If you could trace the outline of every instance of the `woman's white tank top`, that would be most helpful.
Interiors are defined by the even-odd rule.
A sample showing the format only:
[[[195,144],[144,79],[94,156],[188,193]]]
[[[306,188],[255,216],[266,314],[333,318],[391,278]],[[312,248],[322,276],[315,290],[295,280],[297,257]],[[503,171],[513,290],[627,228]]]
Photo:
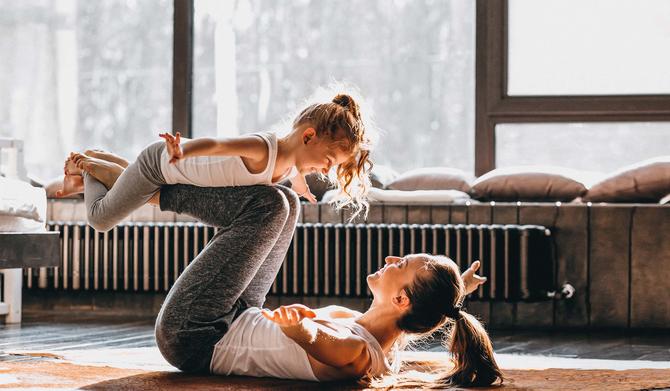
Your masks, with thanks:
[[[277,157],[277,135],[272,133],[253,134],[263,139],[268,146],[269,156],[267,165],[263,172],[254,174],[250,173],[244,164],[240,156],[200,156],[181,159],[174,164],[170,164],[167,148],[164,148],[161,154],[161,171],[167,184],[186,184],[204,187],[215,187],[261,185],[273,185],[272,179]],[[298,172],[294,167],[288,174],[280,179],[281,180],[294,176]]]
[[[210,371],[215,374],[226,375],[237,375],[318,381],[311,368],[307,354],[303,348],[284,334],[280,327],[263,316],[260,308],[251,307],[238,316],[222,339],[215,346],[210,366]],[[371,356],[372,365],[369,374],[375,376],[390,370],[389,364],[377,340],[366,329],[350,319],[333,319],[332,321],[346,326],[351,329],[353,333],[365,339]]]

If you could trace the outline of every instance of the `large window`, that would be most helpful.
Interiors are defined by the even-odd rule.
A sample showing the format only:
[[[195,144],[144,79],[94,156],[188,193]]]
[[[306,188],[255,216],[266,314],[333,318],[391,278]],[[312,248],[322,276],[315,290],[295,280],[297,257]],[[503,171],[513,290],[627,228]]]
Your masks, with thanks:
[[[670,138],[670,79],[666,70],[670,64],[667,47],[670,43],[670,3],[663,0],[623,0],[615,2],[595,0],[478,0],[477,15],[476,174],[480,176],[499,165],[528,164],[555,164],[590,170],[609,171],[623,165],[654,156],[667,155],[667,142]]]
[[[157,132],[171,129],[172,41],[172,0],[53,0],[49,1],[27,0],[16,1],[0,0],[0,94],[3,102],[0,106],[0,135],[24,139],[28,172],[44,179],[61,174],[63,160],[68,152],[89,147],[105,148],[130,158],[134,157],[144,145],[157,138]]]
[[[625,94],[670,94],[670,2],[666,0],[619,0],[615,2],[598,0],[510,0],[508,14],[508,95],[602,95]]]
[[[377,163],[387,164],[400,171],[421,166],[446,165],[470,171],[474,170],[474,92],[475,2],[468,0],[433,1],[346,0],[342,1],[309,1],[241,0],[237,1],[195,0],[194,41],[193,136],[229,135],[274,129],[301,108],[305,100],[320,86],[327,86],[332,80],[348,82],[356,86],[373,109],[377,125],[384,131],[374,157]]]
[[[607,173],[617,170],[623,166],[661,155],[668,155],[670,151],[668,147],[670,143],[670,122],[630,122],[623,123],[604,122],[600,123],[549,123],[501,124],[496,126],[496,166],[501,167],[517,165],[554,165],[577,169]]]

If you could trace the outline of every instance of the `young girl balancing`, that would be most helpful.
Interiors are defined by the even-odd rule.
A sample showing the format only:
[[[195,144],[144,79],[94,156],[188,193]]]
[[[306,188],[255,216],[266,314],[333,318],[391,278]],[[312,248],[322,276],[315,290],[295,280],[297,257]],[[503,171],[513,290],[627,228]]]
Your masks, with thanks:
[[[273,133],[262,133],[226,139],[199,138],[181,143],[180,135],[161,134],[165,141],[151,144],[141,152],[136,161],[128,166],[112,187],[103,185],[108,182],[90,167],[90,160],[94,158],[81,154],[74,153],[66,164],[66,174],[76,174],[80,169],[84,180],[84,194],[89,224],[98,231],[108,231],[133,211],[151,199],[162,185],[187,184],[204,187],[246,186],[263,184],[272,185],[289,178],[294,191],[312,202],[317,202],[305,182],[304,175],[315,172],[325,174],[333,167],[337,167],[337,183],[341,196],[336,206],[351,205],[357,213],[366,207],[365,195],[369,184],[368,174],[372,164],[369,158],[369,143],[358,105],[350,95],[339,94],[328,103],[313,104],[304,109],[293,121],[293,130],[286,136],[280,139]]]

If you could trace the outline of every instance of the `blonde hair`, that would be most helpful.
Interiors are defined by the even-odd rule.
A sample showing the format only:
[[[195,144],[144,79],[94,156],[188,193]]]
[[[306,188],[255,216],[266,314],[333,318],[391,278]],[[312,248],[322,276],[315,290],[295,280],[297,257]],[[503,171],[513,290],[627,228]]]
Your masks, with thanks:
[[[429,272],[417,277],[405,290],[411,304],[411,309],[398,320],[398,328],[406,333],[398,342],[400,348],[404,348],[408,340],[422,340],[440,331],[444,337],[441,342],[453,355],[451,367],[446,360],[442,362],[431,362],[415,360],[410,365],[400,369],[399,358],[395,360],[396,373],[375,379],[363,379],[369,386],[386,388],[390,383],[399,388],[412,387],[442,388],[449,387],[489,386],[497,381],[503,382],[503,375],[495,360],[491,341],[485,329],[475,317],[461,308],[465,295],[465,285],[455,264],[448,257],[425,254],[420,254],[424,259]]]
[[[372,143],[368,135],[368,127],[364,120],[358,103],[349,94],[338,94],[329,103],[317,103],[309,105],[299,113],[293,122],[293,129],[308,123],[314,126],[318,136],[329,140],[331,147],[339,149],[349,154],[350,158],[337,167],[335,180],[339,193],[332,202],[338,210],[348,206],[354,210],[351,219],[363,211],[366,216],[368,207],[367,194],[371,186],[369,176],[373,165],[370,155]]]

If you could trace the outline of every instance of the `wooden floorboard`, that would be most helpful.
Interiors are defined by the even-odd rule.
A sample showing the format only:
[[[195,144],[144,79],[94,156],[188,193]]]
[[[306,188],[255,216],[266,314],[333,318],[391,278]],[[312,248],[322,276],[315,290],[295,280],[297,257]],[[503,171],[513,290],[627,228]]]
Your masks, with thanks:
[[[155,348],[154,326],[155,318],[122,318],[111,316],[85,313],[81,314],[59,314],[35,312],[29,312],[24,315],[24,323],[20,325],[0,325],[0,361],[16,360],[27,360],[31,358],[9,353],[21,351],[70,351],[103,349]],[[528,332],[496,331],[491,333],[496,353],[524,354],[561,357],[628,360],[670,361],[670,334],[640,334],[634,335],[610,333],[548,332]],[[445,351],[437,339],[419,345],[417,350],[436,351]]]

